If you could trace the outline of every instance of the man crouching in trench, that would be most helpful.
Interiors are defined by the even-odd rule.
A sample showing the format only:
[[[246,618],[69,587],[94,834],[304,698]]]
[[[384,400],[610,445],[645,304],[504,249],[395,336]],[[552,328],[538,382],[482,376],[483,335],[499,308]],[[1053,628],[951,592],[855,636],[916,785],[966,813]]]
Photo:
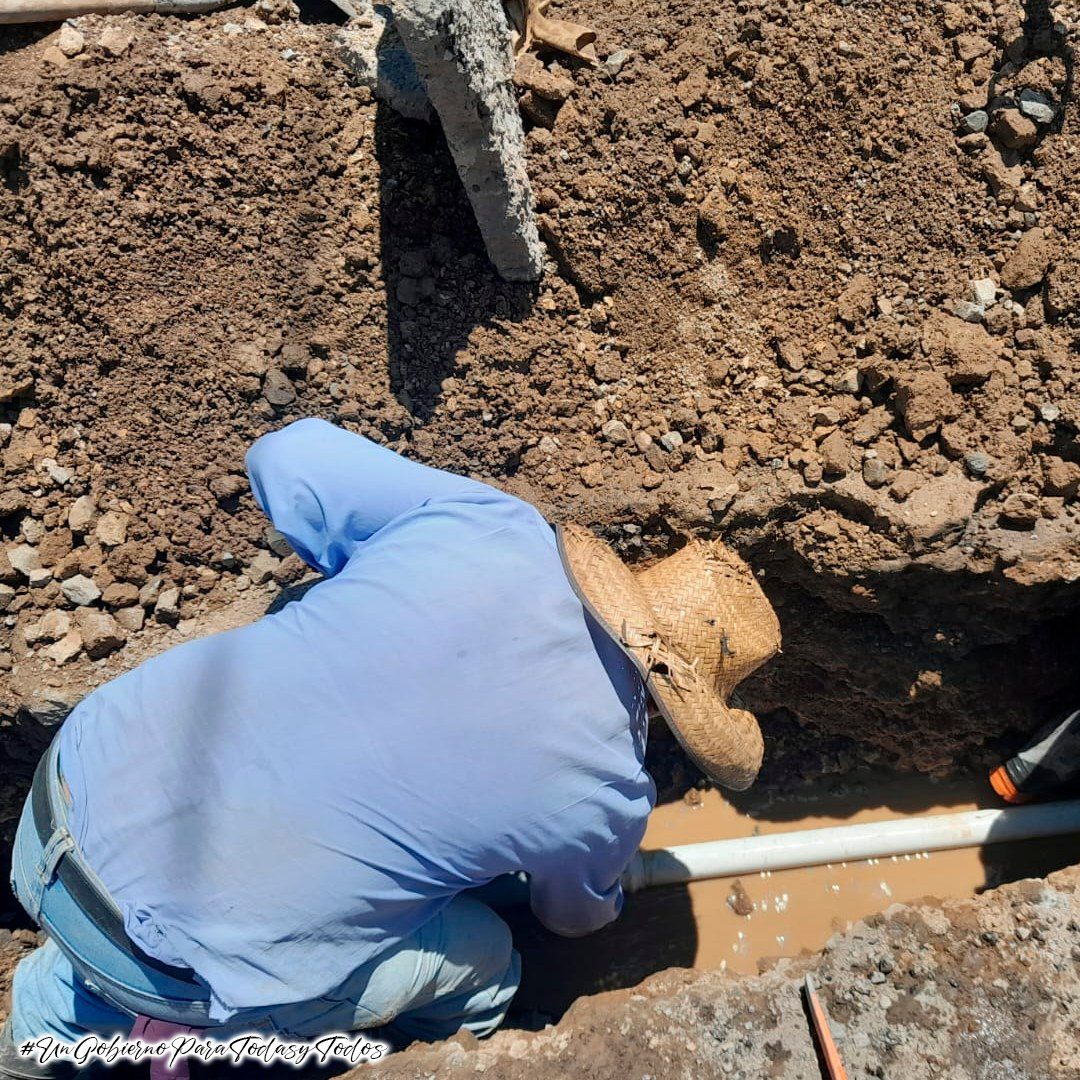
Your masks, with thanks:
[[[623,901],[620,877],[640,842],[656,792],[643,764],[649,702],[663,714],[691,756],[711,777],[731,787],[747,787],[761,763],[761,737],[752,715],[726,705],[731,688],[779,647],[776,619],[747,567],[719,544],[694,542],[645,572],[633,573],[603,543],[580,529],[553,529],[532,506],[485,484],[431,469],[322,421],[305,419],[255,442],[246,459],[256,502],[301,557],[326,577],[298,601],[243,628],[178,645],[92,693],[72,712],[39,766],[17,834],[12,879],[16,896],[49,938],[16,969],[11,1015],[0,1043],[0,1077],[62,1076],[64,1063],[39,1064],[16,1048],[44,1035],[72,1045],[85,1037],[201,1031],[220,1040],[250,1030],[299,1039],[378,1028],[394,1043],[445,1038],[462,1028],[486,1036],[502,1022],[519,982],[519,959],[504,921],[468,892],[506,873],[526,873],[532,910],[544,925],[562,936],[586,935],[617,918]]]

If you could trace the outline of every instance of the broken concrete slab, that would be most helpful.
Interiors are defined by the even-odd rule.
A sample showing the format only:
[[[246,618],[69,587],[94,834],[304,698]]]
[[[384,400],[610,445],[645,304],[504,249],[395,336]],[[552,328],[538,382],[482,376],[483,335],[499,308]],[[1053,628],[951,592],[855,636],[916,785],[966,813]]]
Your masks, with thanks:
[[[518,281],[538,280],[541,272],[543,252],[535,219],[532,194],[525,164],[524,134],[512,82],[514,64],[510,29],[500,0],[407,0],[394,8],[397,27],[441,122],[460,176],[474,211],[489,256],[502,278]]]
[[[428,122],[434,121],[435,114],[412,59],[400,38],[392,13],[388,7],[357,0],[357,17],[334,34],[334,42],[344,63],[375,96],[406,118]]]

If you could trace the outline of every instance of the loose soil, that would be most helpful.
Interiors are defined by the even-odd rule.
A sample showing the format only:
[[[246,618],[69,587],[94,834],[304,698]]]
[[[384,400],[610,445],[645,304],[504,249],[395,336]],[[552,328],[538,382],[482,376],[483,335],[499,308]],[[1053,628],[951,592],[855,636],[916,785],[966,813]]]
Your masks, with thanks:
[[[62,40],[55,27],[0,29],[0,839],[7,838],[34,761],[58,720],[86,690],[172,642],[264,607],[303,573],[257,513],[243,477],[243,450],[260,433],[304,415],[323,415],[420,460],[487,479],[535,501],[547,515],[590,524],[632,561],[669,553],[686,535],[723,536],[756,566],[782,620],[785,654],[742,689],[767,732],[766,788],[879,762],[937,774],[984,766],[1080,691],[1074,648],[1080,623],[1080,260],[1074,72],[1078,11],[1068,3],[734,3],[574,0],[559,12],[596,28],[606,66],[570,67],[546,55],[549,97],[522,71],[529,164],[549,259],[539,287],[508,286],[492,274],[438,127],[402,120],[358,83],[339,60],[331,25],[277,0],[197,18],[85,17]],[[930,910],[897,908],[842,937],[817,965],[831,1007],[851,1032],[852,1064],[871,1075],[1076,1076],[1074,876]],[[673,975],[579,1008],[563,1025],[531,1038],[507,1032],[477,1057],[447,1048],[401,1059],[397,1071],[489,1067],[502,1077],[591,1067],[596,1075],[814,1075],[793,980],[805,961],[784,961],[760,979]],[[682,794],[699,779],[658,737],[661,787]],[[1012,108],[1023,91],[1054,114],[1037,125]],[[890,962],[888,991],[864,976]],[[5,956],[28,946],[4,935]]]

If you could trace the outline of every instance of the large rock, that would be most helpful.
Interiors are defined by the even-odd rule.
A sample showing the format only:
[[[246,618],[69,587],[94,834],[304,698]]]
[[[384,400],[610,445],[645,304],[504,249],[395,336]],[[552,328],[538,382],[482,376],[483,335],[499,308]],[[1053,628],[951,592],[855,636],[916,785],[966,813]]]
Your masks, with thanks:
[[[1002,267],[1001,276],[1002,284],[1012,290],[1022,290],[1035,287],[1040,284],[1047,272],[1052,256],[1051,246],[1044,230],[1040,228],[1033,228],[1024,233],[1016,248]]]
[[[127,638],[126,632],[111,615],[105,612],[88,608],[79,608],[75,614],[75,620],[87,654],[94,660],[108,655],[123,646]]]
[[[513,59],[509,26],[500,0],[408,0],[395,8],[396,24],[439,118],[463,184],[472,205],[488,254],[501,276],[509,280],[531,281],[540,278],[542,251],[533,210],[533,199],[525,164],[524,132],[512,83]]]

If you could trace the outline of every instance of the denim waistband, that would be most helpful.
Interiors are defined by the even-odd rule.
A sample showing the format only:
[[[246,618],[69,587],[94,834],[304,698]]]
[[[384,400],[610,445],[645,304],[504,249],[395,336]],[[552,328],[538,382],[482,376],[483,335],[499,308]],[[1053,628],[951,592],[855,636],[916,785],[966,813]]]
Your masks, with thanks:
[[[47,843],[42,842],[35,824],[31,796],[25,804],[16,837],[12,869],[12,885],[19,902],[65,954],[89,989],[131,1016],[145,1014],[197,1027],[208,1027],[209,989],[205,984],[176,979],[140,960],[135,951],[121,948],[89,917],[54,872],[61,859],[79,860],[79,867],[101,890],[102,896],[123,920],[120,911],[81,854],[68,827],[67,804],[63,797],[58,769],[58,750],[55,742],[47,752],[46,775],[55,828]]]

